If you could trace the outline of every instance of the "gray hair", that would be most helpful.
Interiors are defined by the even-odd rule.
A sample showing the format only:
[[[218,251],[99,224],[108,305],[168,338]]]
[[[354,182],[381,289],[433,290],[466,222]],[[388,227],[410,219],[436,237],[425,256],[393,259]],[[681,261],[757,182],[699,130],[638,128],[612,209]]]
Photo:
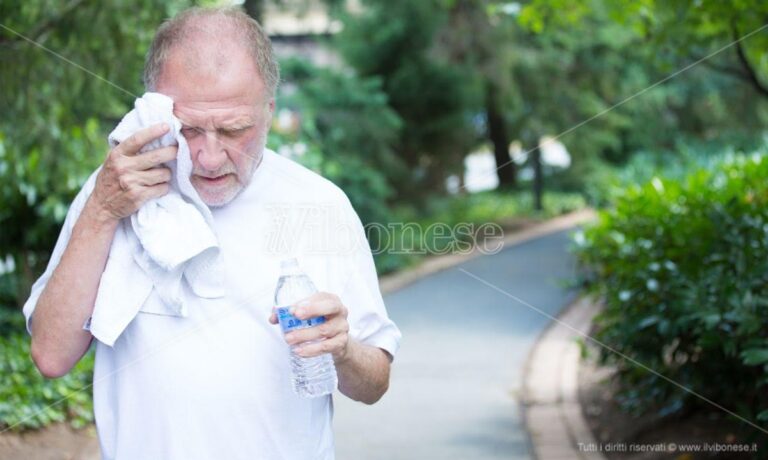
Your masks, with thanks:
[[[209,8],[195,7],[186,10],[167,20],[158,28],[146,57],[143,77],[145,88],[149,91],[154,91],[165,63],[174,47],[183,44],[185,40],[201,30],[215,37],[221,35],[222,29],[226,29],[245,45],[253,58],[260,75],[270,96],[274,97],[279,83],[279,68],[274,56],[270,40],[258,22],[236,7]],[[200,19],[210,19],[210,21],[200,21]]]

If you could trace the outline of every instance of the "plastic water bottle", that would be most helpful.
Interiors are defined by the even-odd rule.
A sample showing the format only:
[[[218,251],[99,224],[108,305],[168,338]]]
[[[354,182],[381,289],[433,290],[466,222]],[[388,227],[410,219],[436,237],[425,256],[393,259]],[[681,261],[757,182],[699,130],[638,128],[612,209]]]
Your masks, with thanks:
[[[300,268],[296,259],[292,258],[281,261],[281,273],[275,293],[276,313],[284,335],[293,330],[311,327],[325,322],[325,317],[321,316],[304,320],[300,320],[290,313],[289,308],[297,302],[307,298],[318,291],[310,279]],[[290,359],[294,392],[302,397],[311,398],[331,394],[337,386],[337,375],[332,355],[328,353],[315,357],[307,358],[297,355],[291,346]]]

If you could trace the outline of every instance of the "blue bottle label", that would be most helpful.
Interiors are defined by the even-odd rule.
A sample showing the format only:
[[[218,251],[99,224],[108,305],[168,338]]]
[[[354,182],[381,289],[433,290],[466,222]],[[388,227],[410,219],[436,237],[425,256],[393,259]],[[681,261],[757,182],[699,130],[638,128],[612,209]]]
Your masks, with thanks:
[[[323,324],[326,320],[324,316],[321,316],[304,320],[301,320],[297,318],[289,312],[289,307],[278,307],[276,310],[279,323],[284,334],[297,329],[301,329],[318,325]]]

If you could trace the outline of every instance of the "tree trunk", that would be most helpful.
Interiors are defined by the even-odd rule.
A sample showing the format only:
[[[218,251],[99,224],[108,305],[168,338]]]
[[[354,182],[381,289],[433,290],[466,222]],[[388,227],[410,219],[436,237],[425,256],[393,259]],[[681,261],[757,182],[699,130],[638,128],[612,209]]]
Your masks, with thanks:
[[[509,139],[502,113],[501,113],[498,90],[494,84],[489,82],[486,87],[486,96],[485,101],[488,129],[488,135],[489,139],[493,145],[494,154],[497,168],[496,171],[499,181],[499,188],[512,188],[516,186],[516,165],[511,160],[509,156]]]
[[[739,61],[746,74],[746,79],[761,96],[768,96],[768,87],[760,79],[757,71],[754,65],[750,62],[743,45],[741,37],[736,40],[736,50]]]
[[[543,208],[542,202],[543,190],[543,175],[541,157],[541,150],[539,146],[531,152],[531,158],[534,174],[533,186],[534,202],[534,209],[540,212]]]

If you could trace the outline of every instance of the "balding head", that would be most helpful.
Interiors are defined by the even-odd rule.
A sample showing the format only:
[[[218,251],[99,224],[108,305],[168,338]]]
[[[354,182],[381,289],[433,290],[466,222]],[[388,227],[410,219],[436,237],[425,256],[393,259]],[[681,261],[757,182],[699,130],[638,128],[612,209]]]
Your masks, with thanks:
[[[181,13],[161,25],[148,52],[144,72],[144,81],[147,91],[155,91],[165,66],[172,53],[176,59],[181,59],[189,72],[214,75],[244,53],[252,59],[269,95],[274,97],[279,80],[279,70],[273,54],[270,41],[257,22],[237,8],[192,8]]]
[[[192,9],[184,12],[162,25],[158,31],[148,54],[145,72],[145,83],[148,91],[157,91],[170,97],[174,102],[174,114],[182,125],[181,133],[186,140],[193,168],[190,180],[203,201],[210,206],[225,206],[247,187],[263,155],[275,103],[274,96],[278,80],[278,72],[269,41],[256,22],[237,9]]]

